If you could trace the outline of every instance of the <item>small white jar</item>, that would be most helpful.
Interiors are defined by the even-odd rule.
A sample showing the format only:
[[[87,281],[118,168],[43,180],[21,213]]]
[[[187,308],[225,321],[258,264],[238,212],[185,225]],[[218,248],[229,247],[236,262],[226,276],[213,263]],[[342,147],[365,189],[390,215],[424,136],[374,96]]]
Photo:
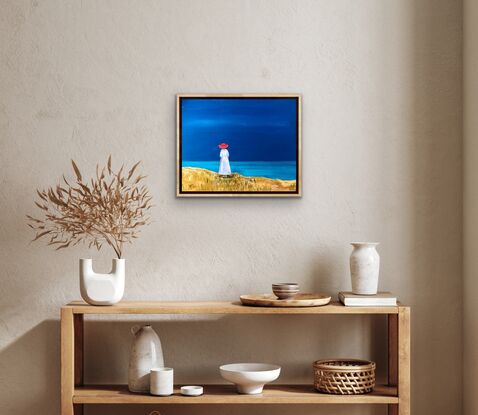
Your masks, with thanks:
[[[380,257],[376,249],[378,243],[374,242],[355,242],[350,244],[354,247],[350,257],[350,266],[352,285],[352,290],[353,294],[362,295],[373,295],[377,294],[379,277],[380,263]]]
[[[174,388],[174,372],[173,368],[161,367],[151,369],[150,376],[150,393],[153,395],[164,396],[168,396],[173,394]]]

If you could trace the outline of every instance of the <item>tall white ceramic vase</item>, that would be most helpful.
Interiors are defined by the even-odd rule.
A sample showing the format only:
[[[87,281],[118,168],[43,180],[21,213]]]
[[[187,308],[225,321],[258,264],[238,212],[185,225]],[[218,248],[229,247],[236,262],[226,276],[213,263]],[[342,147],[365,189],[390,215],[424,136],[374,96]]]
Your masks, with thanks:
[[[364,295],[372,295],[377,294],[378,286],[380,263],[380,258],[376,248],[379,243],[365,242],[360,242],[358,243],[351,243],[353,250],[350,257],[350,266],[352,285],[352,290],[353,294]]]
[[[123,297],[125,284],[125,259],[115,259],[112,260],[112,271],[108,274],[98,274],[93,271],[92,263],[92,259],[80,259],[80,289],[82,298],[88,303],[92,305],[112,305],[120,301]]]
[[[151,369],[155,368],[164,367],[164,362],[161,344],[159,337],[150,325],[146,325],[142,327],[138,326],[132,327],[131,332],[135,336],[131,347],[128,374],[128,387],[131,392],[139,392],[150,393],[150,375]]]

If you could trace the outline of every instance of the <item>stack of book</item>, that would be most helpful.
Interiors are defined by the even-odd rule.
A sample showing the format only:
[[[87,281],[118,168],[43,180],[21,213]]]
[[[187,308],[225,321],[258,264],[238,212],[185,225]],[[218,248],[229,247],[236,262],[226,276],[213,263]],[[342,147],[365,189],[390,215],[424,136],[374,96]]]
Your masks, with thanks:
[[[346,306],[358,306],[356,307],[365,306],[397,306],[397,298],[390,292],[379,292],[374,295],[357,295],[350,292],[339,292],[339,300]]]

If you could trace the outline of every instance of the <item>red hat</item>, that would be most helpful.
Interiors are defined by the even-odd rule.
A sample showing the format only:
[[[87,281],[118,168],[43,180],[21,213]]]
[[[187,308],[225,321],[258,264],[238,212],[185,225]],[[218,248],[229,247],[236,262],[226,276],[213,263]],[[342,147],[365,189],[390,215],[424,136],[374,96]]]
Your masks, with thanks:
[[[230,146],[229,145],[225,143],[222,143],[217,146],[221,149],[226,149]]]

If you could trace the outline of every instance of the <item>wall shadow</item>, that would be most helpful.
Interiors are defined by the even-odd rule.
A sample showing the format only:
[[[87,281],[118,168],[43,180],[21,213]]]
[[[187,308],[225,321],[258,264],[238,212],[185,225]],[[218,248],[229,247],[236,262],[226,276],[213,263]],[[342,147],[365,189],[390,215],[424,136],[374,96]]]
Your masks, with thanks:
[[[127,383],[127,368],[131,341],[130,326],[139,323],[151,323],[161,338],[166,364],[175,368],[175,382],[184,384],[224,383],[218,372],[218,366],[225,363],[247,361],[270,362],[280,364],[283,369],[278,383],[313,383],[312,362],[317,359],[337,356],[337,350],[344,356],[368,358],[378,362],[377,380],[384,381],[386,374],[386,361],[382,352],[386,334],[385,318],[357,316],[299,316],[249,316],[173,317],[118,320],[111,316],[111,321],[87,319],[85,323],[85,383]],[[60,383],[60,326],[57,320],[46,320],[34,327],[0,352],[1,386],[9,391],[1,406],[5,413],[52,415],[59,413]],[[224,413],[226,407],[216,406],[201,407],[143,406],[88,406],[85,414],[144,414],[158,408],[162,414],[178,414],[182,411],[213,414]],[[227,407],[227,413],[274,414],[279,410],[286,415],[296,413],[297,409],[292,406],[274,406],[259,407],[250,406]],[[356,406],[352,409],[335,409],[337,414],[384,414],[384,408]],[[305,406],[300,409],[303,414],[330,413],[330,407]],[[30,379],[44,379],[31,384]],[[364,339],[358,348],[357,339]]]
[[[60,321],[50,320],[45,320],[22,335],[16,338],[15,341],[0,351],[0,386],[3,391],[3,398],[0,404],[0,413],[17,414],[30,414],[47,415],[59,413],[60,399]]]
[[[403,276],[411,288],[405,300],[412,305],[412,356],[419,357],[412,360],[412,411],[418,413],[450,414],[462,412],[462,368],[459,360],[446,359],[445,356],[462,356],[462,202],[463,198],[462,167],[462,3],[443,0],[425,0],[413,2],[412,29],[411,95],[412,121],[410,128],[413,135],[413,144],[410,149],[410,158],[413,162],[413,175],[409,192],[410,208],[413,216],[410,224],[413,238],[410,242],[411,272]],[[444,378],[443,373],[451,374]]]

